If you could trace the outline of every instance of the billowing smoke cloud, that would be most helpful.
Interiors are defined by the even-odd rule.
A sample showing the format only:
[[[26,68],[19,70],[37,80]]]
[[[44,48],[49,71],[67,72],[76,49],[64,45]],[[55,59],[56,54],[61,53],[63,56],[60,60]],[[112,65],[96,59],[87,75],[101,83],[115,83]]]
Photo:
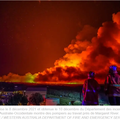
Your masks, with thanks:
[[[40,74],[36,77],[35,81],[43,84],[47,83],[47,84],[51,83],[50,84],[54,83],[52,84],[70,84],[75,83],[73,84],[77,83],[80,83],[79,79],[80,80],[87,78],[86,77],[84,73],[84,72],[81,71],[79,67],[69,67],[65,66],[67,67],[56,67],[48,69],[41,73],[38,73]]]
[[[69,66],[74,67],[81,67],[80,65],[86,58],[88,53],[89,55],[89,52],[86,53],[87,48],[92,45],[91,40],[93,37],[97,35],[96,32],[97,34],[97,30],[94,28],[88,25],[85,25],[82,30],[77,34],[79,35],[77,35],[75,40],[72,40],[71,44],[66,48],[64,49],[66,53],[67,54],[62,57],[64,58],[59,58],[61,59],[57,60],[56,59],[55,66],[60,66],[62,67],[67,66],[71,67]]]
[[[77,35],[75,40],[72,40],[70,45],[64,49],[66,53],[63,57],[58,60],[56,60],[54,64],[56,66],[47,69],[44,71],[33,75],[29,73],[24,76],[20,76],[15,74],[11,74],[11,72],[8,76],[4,76],[0,79],[8,81],[10,80],[17,81],[17,80],[29,82],[29,78],[33,82],[44,83],[42,84],[49,83],[83,83],[83,82],[87,77],[87,73],[90,71],[94,71],[96,74],[96,78],[98,82],[103,83],[109,67],[110,65],[114,64],[118,66],[118,71],[120,68],[120,12],[116,13],[118,14],[114,14],[113,13],[112,18],[113,21],[108,22],[104,22],[101,27],[97,30],[91,26],[89,25],[85,25],[81,31]]]
[[[17,74],[10,73],[7,75],[3,75],[5,76],[0,77],[0,81],[3,82],[14,82],[27,83],[34,83],[35,81],[34,80],[38,74],[36,74],[32,75],[31,73],[27,73],[23,76],[21,76]]]
[[[63,81],[68,82],[72,81],[83,82],[79,80],[83,80],[87,78],[87,73],[90,71],[94,71],[96,74],[96,79],[101,80],[101,83],[103,83],[106,75],[108,71],[109,66],[113,64],[117,65],[119,70],[120,66],[120,35],[120,12],[117,13],[112,15],[113,22],[105,22],[101,25],[103,26],[99,28],[98,31],[94,28],[88,25],[85,25],[81,31],[77,35],[75,40],[72,40],[71,44],[66,48],[64,49],[66,53],[63,57],[58,60],[55,61],[55,67],[47,70],[42,73],[39,74],[37,79],[36,80],[36,81],[40,81],[43,79],[46,81],[55,81],[55,82],[59,81]]]

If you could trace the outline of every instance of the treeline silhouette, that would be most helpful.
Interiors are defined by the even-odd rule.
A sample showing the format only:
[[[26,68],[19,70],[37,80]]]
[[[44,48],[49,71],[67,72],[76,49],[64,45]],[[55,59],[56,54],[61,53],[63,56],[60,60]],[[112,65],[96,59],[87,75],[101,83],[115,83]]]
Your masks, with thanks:
[[[18,93],[14,93],[16,94],[9,96],[9,97],[6,104],[4,105],[39,105],[43,102],[44,102],[43,96],[39,93],[37,93],[31,94],[30,98],[28,99],[26,95]],[[3,105],[3,103],[0,97],[0,105]]]

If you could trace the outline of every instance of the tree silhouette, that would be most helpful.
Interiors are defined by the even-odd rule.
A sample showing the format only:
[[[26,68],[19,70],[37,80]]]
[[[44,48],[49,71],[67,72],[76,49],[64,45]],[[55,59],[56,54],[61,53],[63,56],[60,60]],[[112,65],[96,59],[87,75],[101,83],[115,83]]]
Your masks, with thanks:
[[[17,93],[12,96],[10,96],[10,97],[7,104],[10,105],[18,105],[20,103],[23,105],[27,105],[28,101],[26,96],[23,96],[23,94]]]
[[[0,105],[3,105],[3,103],[0,99]]]
[[[21,100],[20,101],[21,104],[23,105],[27,105],[28,101],[27,97],[26,96],[22,96]]]
[[[12,96],[11,95],[8,101],[8,105],[18,105],[22,97],[22,94],[17,93]]]
[[[43,96],[39,93],[35,93],[31,95],[29,99],[29,104],[34,105],[40,105],[40,103],[44,101]]]

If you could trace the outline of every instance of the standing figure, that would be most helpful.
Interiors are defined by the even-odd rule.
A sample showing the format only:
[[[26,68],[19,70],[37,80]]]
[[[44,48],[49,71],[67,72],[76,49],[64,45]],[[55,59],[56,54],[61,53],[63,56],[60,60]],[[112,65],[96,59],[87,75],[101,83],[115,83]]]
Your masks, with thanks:
[[[117,67],[115,65],[111,65],[113,66],[110,66],[109,70],[109,74],[107,76],[105,82],[105,90],[104,88],[105,92],[105,93],[108,97],[108,98],[110,105],[120,105],[120,75],[118,75],[117,71]]]
[[[84,81],[86,82],[84,83],[82,91],[83,95],[83,98],[82,105],[98,105],[99,104],[98,99],[98,91],[100,88],[99,84],[98,83],[94,78],[95,73],[91,71],[90,71],[88,75],[88,79]]]

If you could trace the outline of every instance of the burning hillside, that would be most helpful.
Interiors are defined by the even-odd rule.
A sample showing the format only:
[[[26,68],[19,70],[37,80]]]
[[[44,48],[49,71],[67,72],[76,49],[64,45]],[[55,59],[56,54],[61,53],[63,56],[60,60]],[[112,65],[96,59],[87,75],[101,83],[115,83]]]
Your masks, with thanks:
[[[42,72],[33,75],[29,73],[24,76],[20,76],[15,74],[11,74],[11,72],[8,76],[4,76],[0,78],[1,81],[22,82],[27,82],[45,84],[82,84],[83,82],[87,77],[87,73],[90,71],[95,71],[96,75],[96,79],[99,83],[103,83],[109,67],[110,65],[114,64],[118,66],[118,71],[120,68],[120,12],[116,13],[118,14],[114,14],[113,13],[112,18],[113,21],[107,22],[102,23],[102,26],[97,30],[89,25],[85,25],[81,31],[77,35],[75,40],[72,40],[71,44],[67,47],[64,49],[66,53],[63,57],[55,61],[54,65],[56,66],[49,68]]]

